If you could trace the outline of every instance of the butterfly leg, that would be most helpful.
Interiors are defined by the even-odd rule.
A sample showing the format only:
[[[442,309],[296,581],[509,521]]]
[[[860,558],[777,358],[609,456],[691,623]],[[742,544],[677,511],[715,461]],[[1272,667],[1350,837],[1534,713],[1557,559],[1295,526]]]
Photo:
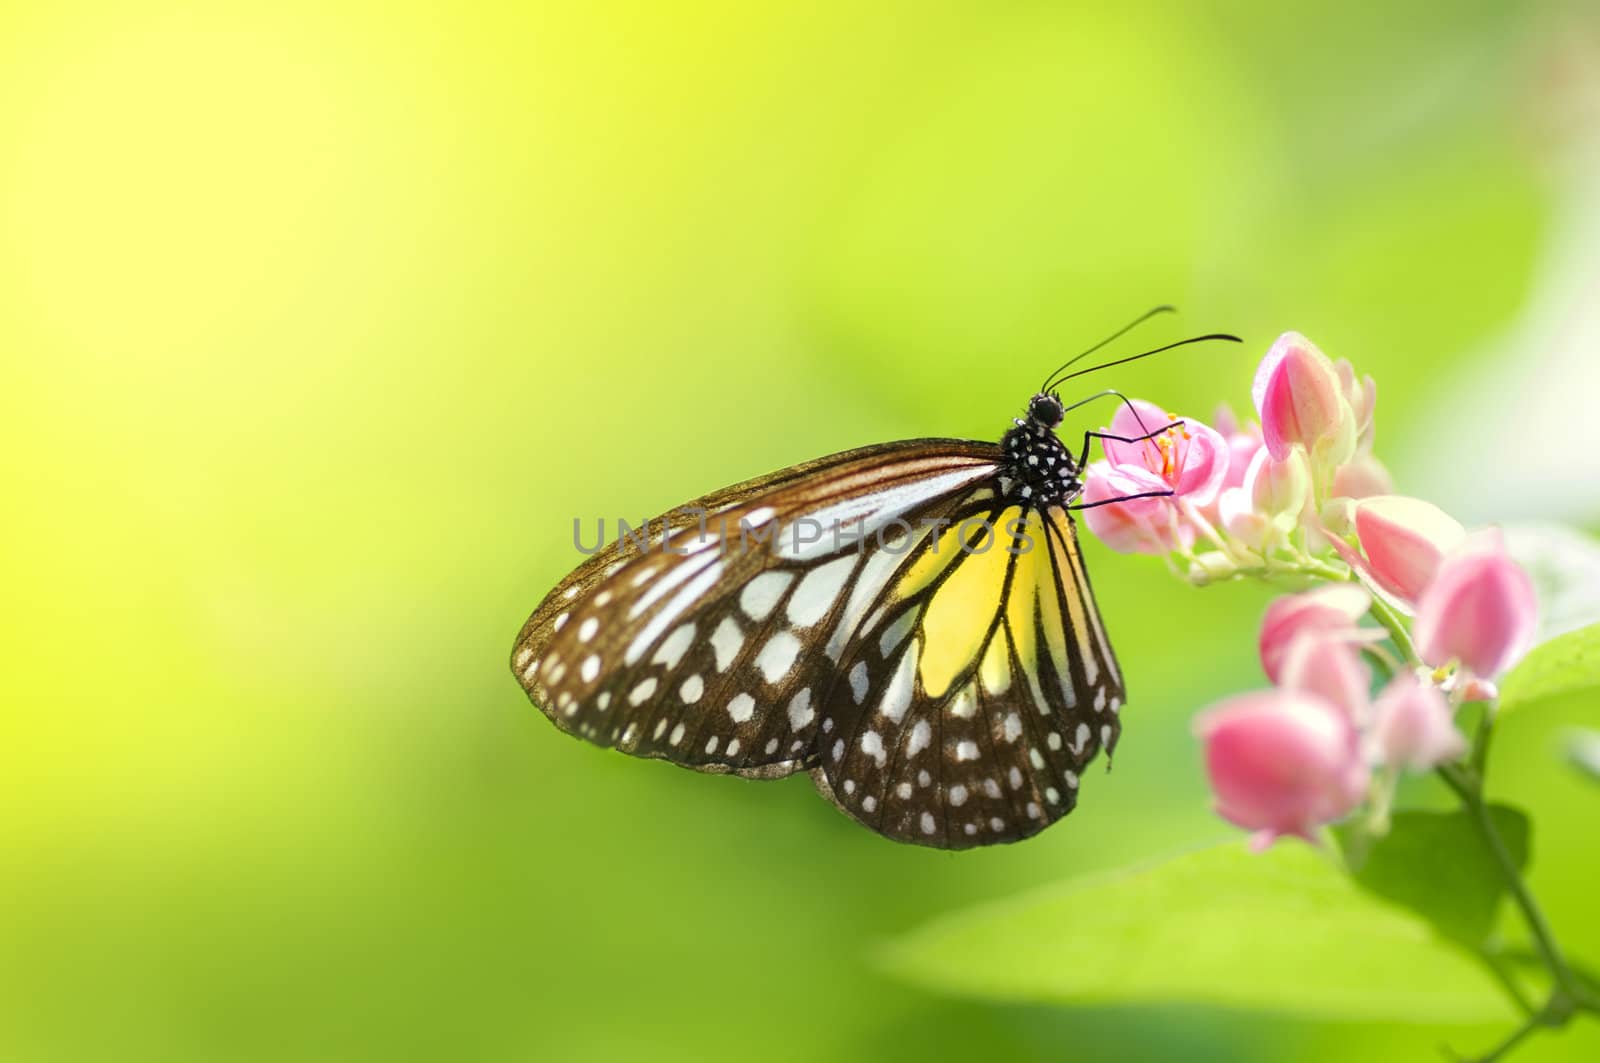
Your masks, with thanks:
[[[1161,428],[1136,437],[1126,437],[1114,434],[1091,431],[1085,431],[1082,449],[1078,458],[1078,469],[1085,469],[1092,439],[1109,440],[1127,443],[1137,443],[1155,438],[1174,428],[1181,427],[1185,421],[1177,420]],[[1175,492],[1171,490],[1140,493],[1083,504],[1068,505],[1068,510],[1080,510],[1145,498],[1172,496]],[[1139,425],[1144,426],[1141,418]],[[1138,415],[1135,409],[1136,420]]]
[[[1144,498],[1163,497],[1171,497],[1176,493],[1171,489],[1167,490],[1146,492],[1095,501],[1096,502],[1069,505],[1064,508],[1075,511],[1106,505],[1121,503]]]
[[[1135,443],[1153,439],[1175,428],[1181,427],[1185,422],[1180,419],[1168,424],[1157,430],[1135,437],[1126,437],[1114,434],[1089,431],[1084,432],[1083,446],[1078,457],[1077,469],[1085,469],[1092,439],[1108,440],[1129,443]]]

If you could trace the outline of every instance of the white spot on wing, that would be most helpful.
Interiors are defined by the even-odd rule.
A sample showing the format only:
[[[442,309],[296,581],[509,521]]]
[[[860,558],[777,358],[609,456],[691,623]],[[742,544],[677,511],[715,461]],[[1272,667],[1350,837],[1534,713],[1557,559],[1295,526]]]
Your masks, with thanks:
[[[681,700],[686,704],[694,704],[702,696],[704,689],[704,683],[702,677],[697,673],[686,678],[680,686],[679,693]]]
[[[810,724],[815,715],[810,703],[810,687],[803,688],[794,695],[787,708],[787,713],[792,731],[798,732]]]
[[[744,642],[744,636],[737,623],[730,617],[725,617],[714,631],[711,640],[716,662],[716,667],[719,672],[726,670],[738,654]]]
[[[754,699],[747,693],[741,693],[734,696],[727,705],[727,711],[735,723],[745,723],[752,717],[755,704]]]
[[[848,677],[854,702],[859,704],[865,699],[869,688],[869,678],[867,664],[863,661],[858,661],[852,668]]]
[[[889,656],[915,625],[918,615],[917,609],[908,609],[884,631],[879,640],[880,654],[885,657]]]
[[[977,760],[979,754],[977,746],[975,743],[969,740],[964,740],[958,743],[956,750],[956,760],[961,761]]]
[[[913,727],[908,741],[907,750],[907,756],[915,756],[928,746],[931,741],[931,728],[926,720],[918,720]]]
[[[685,623],[676,628],[662,643],[652,658],[652,662],[663,664],[670,670],[677,667],[684,654],[692,644],[696,629],[694,623]]]
[[[880,768],[886,763],[886,752],[880,735],[874,730],[868,730],[863,734],[860,744],[862,751],[873,758]]]
[[[794,635],[785,630],[780,630],[769,637],[755,659],[755,663],[768,683],[776,684],[792,669],[801,647],[801,643]]]
[[[896,670],[886,686],[879,704],[879,711],[891,721],[899,723],[912,699],[917,655],[917,645],[914,641],[902,656]]]
[[[740,595],[740,606],[753,620],[761,621],[766,619],[794,578],[792,572],[774,571],[758,575],[743,588]]]
[[[805,575],[789,600],[785,611],[789,621],[795,627],[809,627],[823,618],[833,606],[856,562],[856,555],[848,554],[824,564]]]
[[[628,700],[633,706],[638,706],[653,695],[657,686],[657,680],[651,676],[640,683],[630,692]]]

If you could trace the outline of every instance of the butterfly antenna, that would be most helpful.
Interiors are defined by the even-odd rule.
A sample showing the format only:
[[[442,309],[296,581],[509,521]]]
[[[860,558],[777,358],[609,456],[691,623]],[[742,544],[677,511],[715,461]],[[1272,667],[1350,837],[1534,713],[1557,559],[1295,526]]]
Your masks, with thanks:
[[[1236,335],[1221,333],[1213,333],[1181,340],[1167,345],[1119,359],[1085,368],[1051,381],[1049,387],[1058,386],[1066,381],[1085,374],[1134,361],[1183,346],[1203,342],[1217,340],[1242,343],[1242,339]]]
[[[1131,322],[1104,339],[1070,359],[1047,377],[1044,385],[1039,389],[1041,394],[1048,392],[1056,375],[1063,372],[1075,363],[1107,345],[1147,320],[1159,314],[1177,312],[1173,305],[1162,304],[1144,313]]]

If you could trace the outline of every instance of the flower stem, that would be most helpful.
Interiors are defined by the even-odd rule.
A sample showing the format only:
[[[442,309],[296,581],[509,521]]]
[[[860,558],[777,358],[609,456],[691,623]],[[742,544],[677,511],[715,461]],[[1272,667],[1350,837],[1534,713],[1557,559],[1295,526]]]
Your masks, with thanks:
[[[1510,1034],[1488,1052],[1472,1061],[1472,1063],[1494,1063],[1504,1057],[1514,1048],[1541,1026],[1561,1024],[1551,1021],[1547,1009],[1532,1013]]]
[[[1438,769],[1440,776],[1463,802],[1533,936],[1537,949],[1559,990],[1575,1001],[1586,996],[1567,963],[1542,911],[1526,885],[1502,838],[1494,825],[1482,793],[1480,776],[1459,764],[1445,764]]]
[[[1528,888],[1516,863],[1495,826],[1483,793],[1483,777],[1480,770],[1458,763],[1441,765],[1437,773],[1462,802],[1532,935],[1537,950],[1555,985],[1545,1005],[1527,1018],[1521,1026],[1487,1054],[1479,1058],[1481,1063],[1490,1063],[1501,1058],[1540,1026],[1561,1027],[1579,1010],[1600,1011],[1600,1003],[1574,975],[1542,910]],[[1480,729],[1475,748],[1486,748],[1487,719]]]
[[[1372,595],[1370,613],[1388,632],[1393,643],[1407,661],[1415,666],[1421,664],[1408,631],[1398,613],[1386,602],[1376,595]]]

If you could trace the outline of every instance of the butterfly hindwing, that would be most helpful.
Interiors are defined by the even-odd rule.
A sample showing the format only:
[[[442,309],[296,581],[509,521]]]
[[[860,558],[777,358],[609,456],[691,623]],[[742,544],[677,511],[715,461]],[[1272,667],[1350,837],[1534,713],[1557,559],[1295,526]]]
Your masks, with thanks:
[[[1115,746],[1124,688],[1091,595],[1070,516],[1061,508],[1037,509],[988,503],[970,514],[994,530],[994,541],[982,552],[955,525],[939,539],[923,542],[842,656],[832,693],[825,705],[814,777],[820,789],[850,816],[893,839],[949,849],[1025,839],[1073,809],[1082,770],[1100,749]]]
[[[649,524],[649,539],[612,542],[563,581],[530,616],[513,651],[512,667],[532,698],[558,726],[591,742],[708,771],[774,778],[810,765],[821,705],[843,651],[879,586],[890,578],[900,557],[876,547],[880,530],[888,543],[905,534],[896,523],[943,511],[973,483],[993,476],[996,447],[962,441],[924,440],[869,448],[827,458],[714,493]],[[851,527],[863,545],[840,548],[830,532],[836,522]]]

